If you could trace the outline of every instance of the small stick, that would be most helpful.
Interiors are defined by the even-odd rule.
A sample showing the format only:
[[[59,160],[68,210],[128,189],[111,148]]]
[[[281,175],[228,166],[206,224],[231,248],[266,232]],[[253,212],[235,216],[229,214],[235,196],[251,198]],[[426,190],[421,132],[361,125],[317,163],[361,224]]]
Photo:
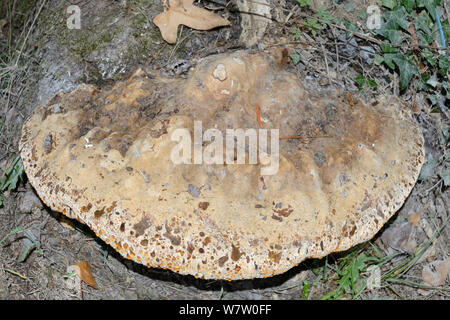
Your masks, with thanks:
[[[261,129],[263,126],[261,119],[261,115],[259,105],[256,106],[257,121]]]
[[[300,139],[317,138],[330,138],[332,137],[328,135],[324,135],[306,136],[298,136],[294,135],[292,136],[280,136],[279,139]]]
[[[166,0],[162,0],[163,4],[166,8],[168,11],[169,7],[167,3]]]

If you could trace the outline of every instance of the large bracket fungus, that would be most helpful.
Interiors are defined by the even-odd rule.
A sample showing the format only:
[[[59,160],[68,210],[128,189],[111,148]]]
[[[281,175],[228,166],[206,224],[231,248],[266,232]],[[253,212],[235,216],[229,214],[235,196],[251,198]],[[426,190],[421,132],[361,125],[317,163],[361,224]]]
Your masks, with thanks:
[[[201,278],[233,280],[266,277],[285,272],[307,258],[320,258],[332,252],[341,251],[371,238],[402,205],[416,181],[424,159],[423,136],[409,109],[393,97],[382,98],[370,105],[350,101],[336,92],[319,93],[307,91],[298,78],[281,63],[283,54],[277,50],[270,53],[238,52],[204,58],[186,79],[168,79],[155,72],[139,70],[126,81],[116,83],[113,87],[100,89],[92,85],[80,85],[74,92],[57,94],[46,106],[39,106],[24,126],[20,146],[24,167],[31,183],[45,203],[52,209],[85,223],[100,237],[125,257],[151,267],[164,268]],[[279,129],[280,140],[278,173],[271,175],[261,175],[261,164],[174,164],[170,156],[177,143],[170,138],[175,129],[184,128],[193,133],[195,121],[201,121],[203,128],[214,128],[223,132],[227,129],[254,128]],[[305,140],[296,136],[314,137]]]

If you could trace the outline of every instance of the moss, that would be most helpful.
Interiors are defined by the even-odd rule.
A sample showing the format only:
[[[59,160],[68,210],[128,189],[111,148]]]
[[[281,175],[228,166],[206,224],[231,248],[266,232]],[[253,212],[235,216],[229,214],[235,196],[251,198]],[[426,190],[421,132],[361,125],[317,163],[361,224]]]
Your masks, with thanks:
[[[133,16],[133,25],[135,29],[133,36],[137,43],[137,45],[133,48],[132,55],[134,61],[141,61],[145,58],[154,58],[161,57],[161,59],[165,59],[172,54],[175,45],[166,43],[161,36],[160,30],[151,22],[152,17],[158,14],[164,10],[162,2],[158,0],[156,6],[154,0],[131,0],[129,8],[130,12],[130,16]],[[187,42],[187,41],[182,42],[184,43],[178,44],[176,52],[173,53],[173,59],[185,58],[187,54],[183,50]]]
[[[153,58],[159,58],[163,62],[169,55],[173,55],[172,59],[186,58],[187,54],[184,48],[187,41],[177,45],[177,50],[172,54],[175,45],[166,44],[162,38],[159,30],[151,21],[152,17],[163,11],[162,1],[157,0],[129,0],[126,8],[121,7],[118,3],[108,6],[106,10],[101,12],[82,12],[82,30],[69,30],[66,25],[67,14],[65,5],[58,2],[57,7],[45,8],[41,15],[39,23],[41,38],[41,42],[45,48],[52,48],[64,54],[68,54],[67,58],[80,65],[80,69],[85,70],[85,76],[81,81],[99,83],[105,80],[114,80],[120,78],[125,70],[130,71],[132,65],[139,64]]]

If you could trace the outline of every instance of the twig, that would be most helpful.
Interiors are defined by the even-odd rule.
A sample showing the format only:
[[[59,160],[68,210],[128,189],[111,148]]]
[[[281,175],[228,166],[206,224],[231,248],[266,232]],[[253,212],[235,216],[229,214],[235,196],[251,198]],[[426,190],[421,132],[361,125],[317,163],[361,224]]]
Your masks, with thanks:
[[[259,105],[256,106],[257,121],[260,128],[264,127],[263,126],[261,119],[261,117]]]
[[[331,138],[331,136],[327,135],[321,135],[307,136],[303,136],[291,135],[289,136],[280,136],[279,139],[301,139],[318,138]]]
[[[166,0],[162,0],[163,4],[168,11],[169,9],[169,7],[167,3],[166,4]]]
[[[327,59],[327,54],[324,47],[322,43],[321,42],[321,47],[322,49],[325,62],[327,74],[328,79],[331,84],[331,79],[330,75],[328,62]]]

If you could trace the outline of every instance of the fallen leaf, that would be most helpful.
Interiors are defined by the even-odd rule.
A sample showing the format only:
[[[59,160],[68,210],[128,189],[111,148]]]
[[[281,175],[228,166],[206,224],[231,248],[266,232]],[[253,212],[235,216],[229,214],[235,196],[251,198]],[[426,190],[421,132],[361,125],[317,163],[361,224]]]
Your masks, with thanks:
[[[230,25],[229,21],[205,9],[193,5],[194,0],[169,0],[169,9],[165,12],[159,14],[153,19],[153,23],[160,29],[163,39],[169,43],[176,43],[178,26],[181,24],[197,30],[209,30],[221,26]]]
[[[385,230],[381,237],[381,241],[382,241],[386,249],[391,248],[402,251],[407,252],[413,252],[416,248],[417,245],[415,239],[414,240],[415,229],[412,224],[407,221],[404,221],[396,225],[390,227]]]
[[[98,289],[97,283],[96,282],[92,275],[89,264],[86,262],[80,261],[82,262],[78,262],[74,267],[74,270],[83,282],[96,289]]]
[[[352,106],[354,106],[355,105],[353,97],[354,96],[350,95],[352,94],[347,92],[347,97],[348,103]]]
[[[448,275],[450,271],[450,259],[443,261],[437,261],[423,267],[422,273],[422,277],[423,283],[430,286],[437,287],[442,286],[446,281]]]
[[[419,211],[420,212],[414,213],[409,215],[407,221],[412,224],[413,226],[418,227],[419,225],[421,216],[429,206],[429,204],[428,204],[423,208]]]
[[[372,265],[367,268],[367,272],[371,273],[367,279],[367,286],[368,290],[374,290],[375,288],[379,288],[381,285],[381,270],[379,266],[375,265]]]

